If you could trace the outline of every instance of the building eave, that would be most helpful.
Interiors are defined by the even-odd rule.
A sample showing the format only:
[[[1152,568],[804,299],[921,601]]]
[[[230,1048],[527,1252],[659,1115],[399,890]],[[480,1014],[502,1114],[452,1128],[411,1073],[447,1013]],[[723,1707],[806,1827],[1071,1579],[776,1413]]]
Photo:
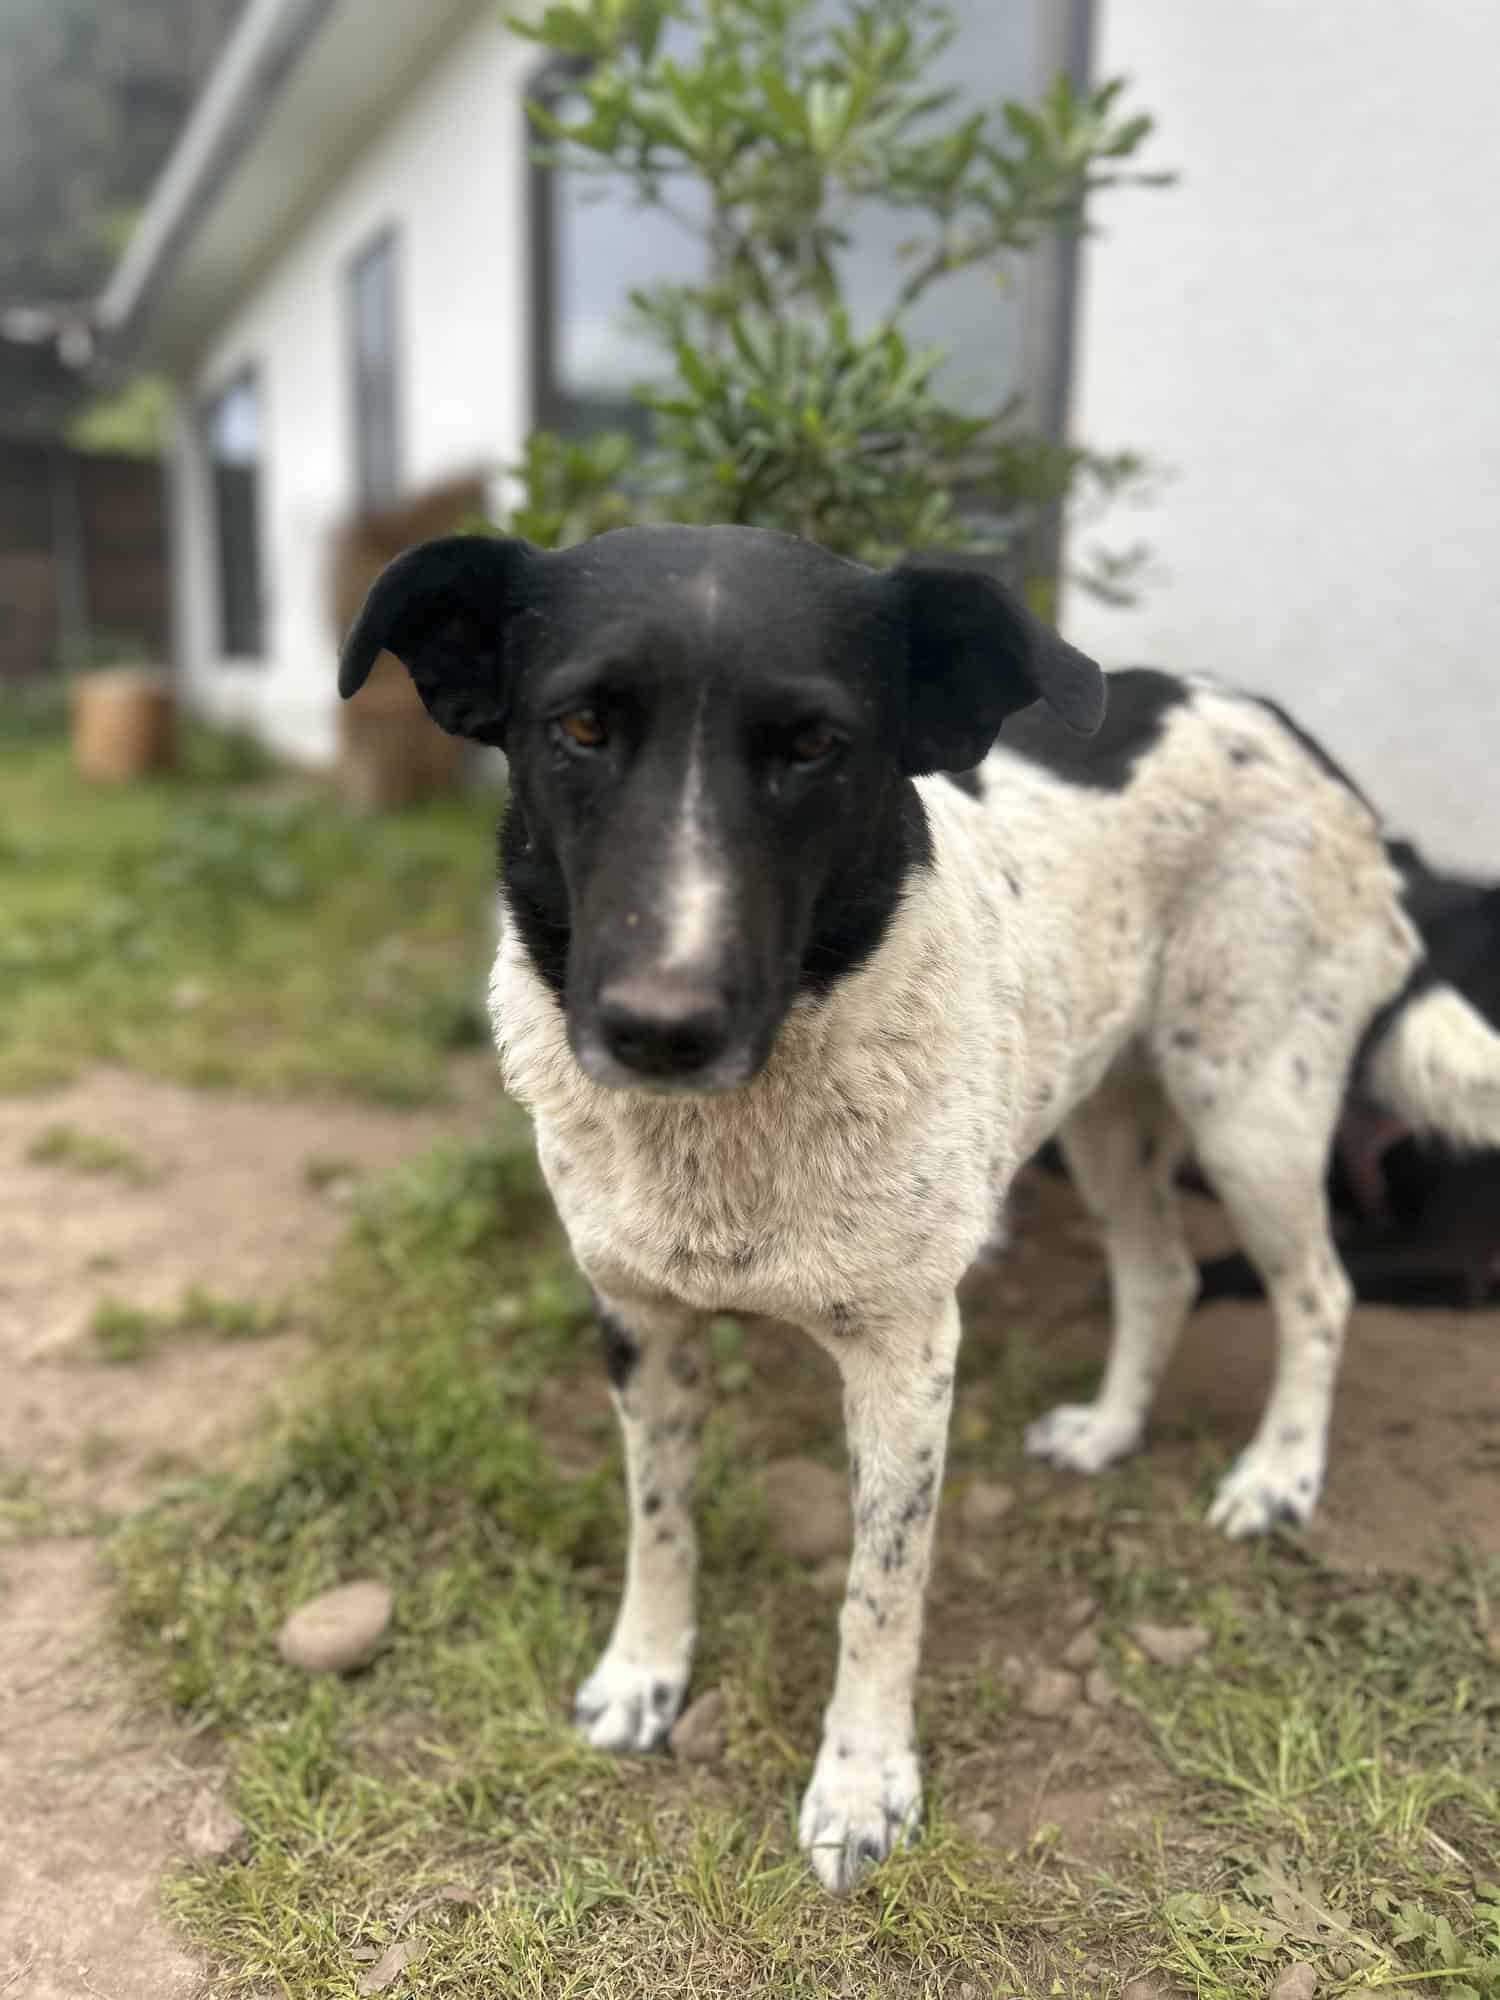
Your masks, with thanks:
[[[441,50],[493,0],[369,0],[251,0],[203,92],[96,307],[95,322],[112,353],[141,365],[170,368],[209,336],[253,272],[317,199]]]

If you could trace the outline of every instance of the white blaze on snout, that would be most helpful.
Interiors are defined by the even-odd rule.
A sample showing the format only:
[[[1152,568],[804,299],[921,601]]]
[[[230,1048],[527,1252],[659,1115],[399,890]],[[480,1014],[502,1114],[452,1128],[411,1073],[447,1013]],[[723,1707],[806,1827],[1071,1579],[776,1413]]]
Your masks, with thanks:
[[[662,898],[663,930],[661,965],[676,972],[708,963],[723,930],[729,889],[721,851],[710,818],[706,794],[704,748],[704,703],[700,701],[690,740],[684,782],[673,824]]]

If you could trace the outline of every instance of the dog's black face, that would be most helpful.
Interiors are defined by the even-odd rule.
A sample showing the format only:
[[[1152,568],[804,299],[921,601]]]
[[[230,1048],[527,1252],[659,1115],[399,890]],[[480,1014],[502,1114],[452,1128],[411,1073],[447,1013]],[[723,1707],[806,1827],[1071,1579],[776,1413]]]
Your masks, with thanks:
[[[1103,676],[975,570],[911,567],[875,574],[793,538],[743,528],[624,530],[571,550],[545,555],[519,542],[463,537],[427,544],[398,559],[379,580],[344,650],[340,691],[354,693],[382,649],[401,656],[437,722],[506,750],[512,784],[500,849],[508,901],[536,966],[564,1004],[571,1047],[585,1073],[603,1085],[703,1093],[741,1086],[762,1068],[792,998],[853,968],[879,943],[908,873],[931,855],[915,774],[970,769],[989,749],[1006,714],[1043,696],[1073,728],[1091,732],[1103,717]]]

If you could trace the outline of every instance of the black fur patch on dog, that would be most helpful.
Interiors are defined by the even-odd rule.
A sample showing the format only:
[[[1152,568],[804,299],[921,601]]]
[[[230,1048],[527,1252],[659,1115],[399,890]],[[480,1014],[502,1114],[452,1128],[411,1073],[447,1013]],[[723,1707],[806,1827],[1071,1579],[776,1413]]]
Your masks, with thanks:
[[[1155,669],[1140,668],[1111,673],[1107,678],[1108,699],[1104,720],[1097,733],[1085,739],[1069,731],[1041,704],[1032,705],[1008,721],[1002,731],[998,746],[1041,766],[1061,779],[1088,789],[1115,792],[1126,790],[1142,757],[1155,745],[1171,713],[1186,701],[1190,689],[1180,679]]]

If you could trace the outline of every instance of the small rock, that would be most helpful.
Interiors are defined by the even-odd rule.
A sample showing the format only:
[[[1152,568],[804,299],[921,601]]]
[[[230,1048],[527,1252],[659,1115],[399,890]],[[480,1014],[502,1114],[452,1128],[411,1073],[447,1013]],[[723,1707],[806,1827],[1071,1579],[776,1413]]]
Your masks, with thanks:
[[[1001,1678],[1009,1687],[1020,1687],[1028,1678],[1028,1669],[1024,1660],[1019,1655],[1012,1653],[1004,1656],[1001,1662],[1000,1671]]]
[[[1103,1667],[1095,1667],[1084,1678],[1084,1691],[1086,1700],[1095,1709],[1106,1710],[1116,1706],[1118,1695],[1112,1679]]]
[[[776,1461],[765,1469],[766,1509],[776,1542],[790,1556],[811,1566],[849,1550],[852,1540],[852,1519],[847,1484],[839,1475],[823,1465],[804,1458],[791,1457]]]
[[[1171,2000],[1175,1990],[1154,1977],[1142,1976],[1128,1981],[1121,1990],[1120,2000]]]
[[[1208,1649],[1211,1635],[1201,1626],[1166,1627],[1144,1622],[1131,1627],[1132,1635],[1143,1651],[1155,1664],[1167,1668],[1181,1668]]]
[[[351,1583],[310,1599],[290,1614],[277,1637],[278,1650],[287,1663],[312,1672],[350,1673],[372,1660],[391,1622],[395,1602],[388,1586],[369,1580]]]
[[[1064,1651],[1062,1657],[1064,1664],[1069,1668],[1080,1671],[1089,1669],[1097,1663],[1102,1648],[1096,1632],[1092,1628],[1086,1627],[1077,1632]]]
[[[186,1819],[185,1838],[189,1852],[197,1859],[205,1861],[225,1861],[241,1857],[248,1844],[248,1831],[237,1815],[213,1791],[203,1790],[195,1796]]]
[[[1034,1719],[1055,1719],[1067,1713],[1078,1700],[1078,1683],[1075,1676],[1059,1669],[1042,1667],[1036,1671],[1021,1694],[1020,1706],[1025,1714]]]
[[[961,1831],[969,1838],[983,1844],[993,1838],[998,1825],[997,1815],[988,1809],[976,1808],[960,1814],[958,1822]]]
[[[1016,1495],[1012,1489],[1000,1483],[976,1480],[969,1483],[960,1501],[959,1512],[962,1523],[971,1529],[982,1530],[994,1526],[1013,1509]]]
[[[1062,1608],[1061,1621],[1064,1631],[1073,1632],[1090,1623],[1097,1616],[1098,1606],[1097,1600],[1091,1594],[1082,1594],[1073,1598]]]
[[[722,1760],[725,1744],[726,1700],[722,1691],[715,1689],[705,1693],[684,1710],[669,1733],[668,1742],[672,1754],[681,1761],[704,1765],[716,1764]]]
[[[1297,1962],[1281,1972],[1270,1987],[1269,2000],[1312,2000],[1317,1988],[1317,1978],[1314,1968],[1306,1962]]]

